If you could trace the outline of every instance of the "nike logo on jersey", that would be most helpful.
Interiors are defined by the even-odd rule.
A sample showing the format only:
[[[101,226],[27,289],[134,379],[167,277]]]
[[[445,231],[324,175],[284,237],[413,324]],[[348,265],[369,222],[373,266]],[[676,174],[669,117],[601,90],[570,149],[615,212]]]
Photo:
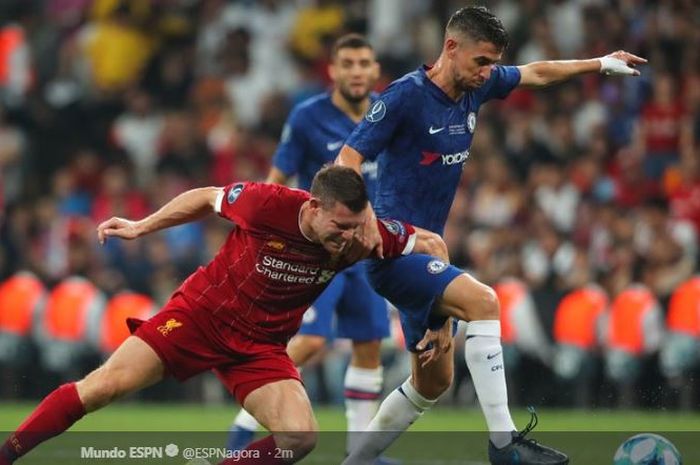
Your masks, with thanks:
[[[342,147],[343,143],[343,141],[338,141],[334,142],[331,142],[327,143],[327,150],[329,151],[333,151],[337,150]]]
[[[433,128],[431,125],[429,128],[429,134],[432,134],[430,135],[436,134],[444,130],[445,128],[444,126],[439,128]]]

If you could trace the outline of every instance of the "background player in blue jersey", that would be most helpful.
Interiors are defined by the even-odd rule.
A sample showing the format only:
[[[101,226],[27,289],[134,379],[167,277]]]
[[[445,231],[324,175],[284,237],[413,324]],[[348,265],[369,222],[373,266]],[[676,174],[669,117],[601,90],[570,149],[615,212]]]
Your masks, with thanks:
[[[371,102],[370,92],[379,76],[379,67],[371,46],[362,35],[350,34],[339,38],[334,47],[329,71],[334,84],[333,90],[310,98],[296,106],[289,115],[267,181],[284,185],[292,176],[297,176],[299,188],[308,190],[315,174],[324,165],[333,162],[347,137],[366,114]],[[351,339],[353,343],[352,359],[345,375],[346,414],[348,431],[363,431],[377,411],[383,380],[380,358],[380,340],[390,334],[386,300],[372,290],[367,280],[365,265],[360,263],[337,275],[328,287],[304,316],[304,321],[299,334],[290,341],[287,351],[297,366],[303,365],[313,355],[322,351],[327,340],[334,336],[334,313],[336,317],[337,336]],[[243,409],[237,417],[230,434],[229,447],[239,449],[250,441],[259,424]],[[376,162],[368,161],[361,165],[370,200],[375,189],[377,175]],[[348,449],[356,435],[349,434]]]
[[[365,159],[378,161],[378,183],[374,206],[378,217],[390,216],[441,234],[470,148],[480,106],[492,98],[504,98],[517,86],[541,87],[591,72],[634,75],[639,74],[633,67],[646,61],[622,50],[598,59],[536,62],[517,67],[498,65],[509,39],[499,19],[482,7],[465,7],[456,12],[448,23],[441,55],[432,67],[425,66],[394,82],[371,106],[364,120],[349,137],[339,155],[338,162],[359,169]],[[369,277],[374,288],[399,308],[407,345],[413,352],[412,376],[385,399],[368,429],[383,434],[366,434],[347,459],[346,464],[368,464],[425,411],[431,407],[451,384],[453,373],[450,316],[469,322],[464,354],[490,432],[489,457],[492,464],[567,464],[566,455],[524,438],[531,426],[518,434],[509,412],[500,338],[499,303],[493,290],[459,269],[432,257],[417,255],[370,265]],[[366,231],[367,246],[377,244],[375,231]]]

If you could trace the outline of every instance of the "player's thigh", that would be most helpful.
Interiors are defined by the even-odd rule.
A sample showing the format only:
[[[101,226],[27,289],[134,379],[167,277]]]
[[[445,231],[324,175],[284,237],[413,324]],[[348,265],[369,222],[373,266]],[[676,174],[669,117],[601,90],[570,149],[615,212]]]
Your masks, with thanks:
[[[350,339],[357,343],[378,341],[390,335],[387,300],[374,291],[367,278],[364,263],[354,265],[346,275],[346,280],[341,299],[336,311],[337,319],[337,336]]]
[[[447,316],[433,311],[435,303],[442,295],[450,283],[464,273],[460,269],[427,255],[421,254],[414,254],[392,260],[374,261],[370,263],[368,276],[373,288],[381,295],[385,297],[399,309],[401,323],[408,349],[414,352],[416,343],[420,341],[428,328],[439,328],[443,326]]]
[[[424,397],[431,399],[436,399],[448,389],[452,384],[454,373],[454,345],[452,345],[448,351],[442,354],[440,358],[427,366],[423,367],[417,353],[411,353],[412,367],[412,382],[417,391]]]
[[[300,381],[293,379],[286,379],[268,383],[254,390],[247,395],[244,401],[244,408],[260,422],[264,427],[273,432],[316,432],[318,428],[309,399]]]
[[[163,378],[165,371],[163,363],[156,352],[143,340],[134,336],[129,336],[116,350],[103,365],[89,374],[82,380],[77,383],[78,394],[88,410],[102,406],[115,398],[138,390],[154,384]]]
[[[435,312],[444,316],[451,316],[466,321],[492,319],[500,319],[498,300],[494,290],[467,273],[462,273],[451,281],[445,289],[443,293],[435,302]]]

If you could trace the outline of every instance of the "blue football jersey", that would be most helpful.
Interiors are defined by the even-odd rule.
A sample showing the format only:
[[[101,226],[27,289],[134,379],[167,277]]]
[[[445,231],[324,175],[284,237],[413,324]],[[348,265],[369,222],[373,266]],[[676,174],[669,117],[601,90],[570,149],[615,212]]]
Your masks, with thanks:
[[[345,142],[369,160],[378,160],[378,182],[373,205],[378,216],[395,218],[438,233],[442,233],[462,172],[463,167],[468,158],[480,105],[493,98],[505,98],[520,82],[520,72],[515,66],[495,66],[488,80],[479,88],[466,93],[457,102],[450,98],[426,76],[428,68],[424,66],[392,83],[371,106],[364,119]]]
[[[298,175],[298,188],[309,190],[314,174],[325,165],[334,161],[348,136],[356,128],[356,123],[331,102],[331,93],[323,93],[308,99],[295,106],[289,116],[283,130],[280,142],[273,158],[273,165],[289,177]],[[370,200],[374,199],[377,176],[377,161],[368,160],[361,166]]]

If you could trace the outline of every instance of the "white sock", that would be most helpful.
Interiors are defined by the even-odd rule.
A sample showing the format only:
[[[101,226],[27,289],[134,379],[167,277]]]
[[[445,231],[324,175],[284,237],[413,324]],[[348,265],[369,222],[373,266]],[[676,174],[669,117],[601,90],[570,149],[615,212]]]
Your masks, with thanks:
[[[352,450],[360,436],[358,432],[364,432],[377,411],[383,383],[383,371],[382,367],[370,369],[356,367],[351,365],[347,369],[344,380],[346,413],[348,437],[346,446],[348,452]]]
[[[252,431],[256,431],[259,429],[260,425],[256,419],[244,409],[241,409],[236,417],[234,421],[234,425],[247,430]]]
[[[424,397],[415,390],[409,378],[398,388],[391,392],[381,404],[377,413],[368,426],[366,432],[361,435],[355,446],[342,465],[371,465],[381,453],[385,450],[427,410],[436,403],[437,399],[431,400]]]
[[[481,407],[487,423],[490,434],[490,438],[496,447],[501,448],[511,442],[511,432],[515,430],[508,406],[507,392],[502,349],[500,337],[501,332],[500,321],[496,320],[469,321],[467,328],[464,354]]]

